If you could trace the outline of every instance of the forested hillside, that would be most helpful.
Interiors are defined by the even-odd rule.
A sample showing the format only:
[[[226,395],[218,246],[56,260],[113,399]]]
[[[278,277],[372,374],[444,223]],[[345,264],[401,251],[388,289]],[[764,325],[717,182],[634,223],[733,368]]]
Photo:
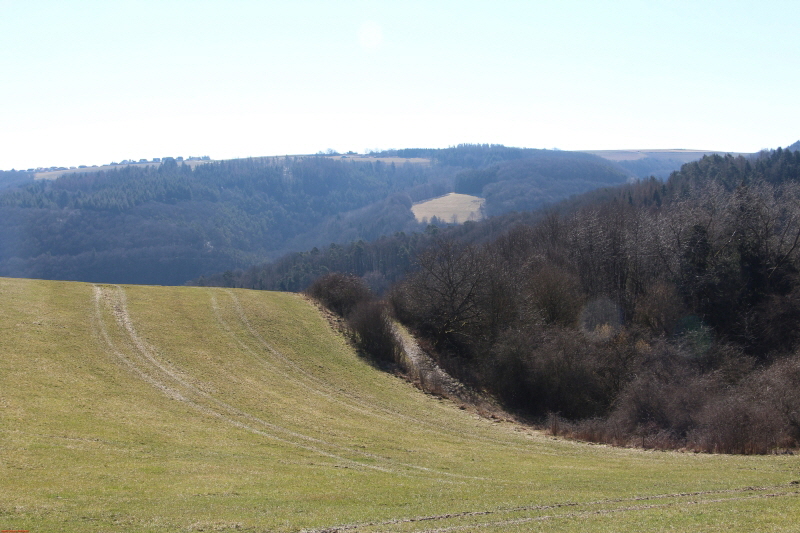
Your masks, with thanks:
[[[65,175],[55,180],[40,181],[0,190],[0,276],[150,284],[181,284],[198,276],[239,269],[282,256],[288,252],[363,240],[367,241],[398,232],[417,233],[425,228],[416,222],[410,208],[412,203],[452,191],[459,171],[485,169],[496,177],[486,191],[489,214],[528,209],[594,188],[624,182],[629,176],[611,163],[587,154],[511,148],[495,145],[464,145],[443,150],[423,150],[418,154],[431,159],[432,164],[386,163],[376,160],[336,160],[323,156],[249,159],[213,162],[193,167],[169,159],[160,166],[130,166],[108,171]]]
[[[0,189],[3,189],[29,183],[33,181],[33,173],[24,171],[0,171]]]
[[[626,182],[630,176],[616,165],[593,155],[568,152],[548,151],[535,151],[527,158],[508,161],[495,165],[462,171],[455,178],[455,192],[479,196],[486,199],[485,208],[487,217],[514,211],[531,211],[570,196],[600,187],[618,185]]]
[[[467,381],[492,391],[509,406],[530,417],[560,416],[567,420],[560,430],[583,438],[613,442],[650,442],[653,446],[686,447],[710,451],[759,452],[800,443],[800,329],[800,152],[778,150],[753,159],[713,156],[686,165],[665,183],[650,180],[593,195],[596,199],[565,214],[553,213],[537,223],[519,225],[486,244],[468,244],[451,238],[437,240],[417,256],[415,271],[391,290],[390,299],[399,318],[429,340],[444,365]]]
[[[285,251],[288,241],[311,231],[329,217],[380,201],[398,191],[402,191],[446,177],[448,170],[366,163],[349,164],[314,157],[301,159],[233,160],[198,166],[193,169],[170,160],[159,167],[129,167],[114,171],[72,175],[5,191],[0,197],[0,275],[138,283],[179,284],[201,274],[248,265]],[[403,212],[393,225],[401,230],[406,223],[416,228],[412,215]]]
[[[207,284],[299,290],[328,271],[359,275],[364,285],[381,294],[399,319],[424,339],[439,363],[464,381],[495,395],[510,409],[535,421],[550,417],[554,431],[603,442],[755,454],[800,443],[800,190],[800,152],[779,149],[753,157],[711,156],[685,165],[665,182],[652,179],[591,192],[558,205],[546,212],[512,214],[450,228],[429,227],[423,234],[398,234],[369,243],[361,242],[288,256],[273,264],[200,281]]]

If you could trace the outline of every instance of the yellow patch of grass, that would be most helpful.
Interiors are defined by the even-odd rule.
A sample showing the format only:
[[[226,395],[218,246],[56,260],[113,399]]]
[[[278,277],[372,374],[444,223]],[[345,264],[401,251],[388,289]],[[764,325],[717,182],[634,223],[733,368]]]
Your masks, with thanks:
[[[447,222],[462,223],[469,220],[479,220],[483,218],[481,210],[485,202],[484,198],[458,193],[450,193],[439,197],[412,205],[412,210],[417,221],[422,222],[430,221],[434,216],[443,221]]]

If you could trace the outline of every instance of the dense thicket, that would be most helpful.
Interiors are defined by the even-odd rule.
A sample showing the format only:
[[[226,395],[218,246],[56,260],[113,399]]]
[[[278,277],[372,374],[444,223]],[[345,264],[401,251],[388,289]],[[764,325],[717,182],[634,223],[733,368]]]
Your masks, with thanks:
[[[714,156],[686,165],[665,183],[653,180],[595,193],[592,201],[575,202],[566,214],[553,213],[534,225],[520,225],[491,242],[476,245],[443,238],[417,256],[416,271],[392,289],[391,299],[398,317],[430,341],[443,364],[462,378],[493,392],[510,407],[534,418],[554,413],[573,423],[561,424],[560,430],[591,439],[736,452],[759,452],[800,443],[800,328],[800,153],[778,149],[754,159]]]

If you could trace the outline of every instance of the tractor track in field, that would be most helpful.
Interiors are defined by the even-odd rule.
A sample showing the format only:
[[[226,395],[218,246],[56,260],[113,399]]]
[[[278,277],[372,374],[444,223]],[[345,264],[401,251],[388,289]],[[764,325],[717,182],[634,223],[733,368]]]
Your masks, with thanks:
[[[366,415],[377,416],[374,410],[365,402],[360,402],[347,393],[335,390],[330,384],[308,372],[265,341],[262,336],[255,331],[241,311],[237,309],[240,321],[247,329],[252,337],[285,366],[289,367],[292,371],[283,370],[271,364],[260,354],[244,342],[239,335],[235,334],[230,326],[221,315],[221,310],[216,298],[212,292],[211,297],[211,304],[213,313],[217,322],[225,333],[241,348],[260,364],[281,377],[295,383],[310,393],[347,408]],[[352,400],[352,403],[343,400],[341,396]],[[234,305],[238,304],[238,300],[234,299]]]
[[[94,285],[95,311],[99,334],[120,361],[146,382],[173,399],[187,404],[203,413],[222,420],[234,426],[265,437],[353,465],[370,467],[382,471],[387,470],[371,465],[364,465],[355,461],[333,454],[313,445],[302,444],[253,427],[238,420],[231,415],[243,416],[259,423],[270,429],[291,434],[296,437],[315,441],[320,444],[330,444],[323,441],[297,433],[256,418],[212,397],[204,391],[186,381],[173,370],[167,368],[152,356],[149,349],[134,330],[127,309],[124,292],[121,287],[116,287],[115,294],[104,287]],[[104,304],[113,314],[120,329],[127,333],[133,348],[133,358],[119,349],[111,338],[102,315],[102,308]],[[190,396],[200,396],[230,413],[225,414],[200,403]],[[185,389],[181,391],[172,384],[165,383],[164,375]],[[160,379],[153,375],[164,374]]]
[[[531,453],[531,447],[484,435],[471,434],[467,436],[462,432],[444,427],[440,424],[408,415],[381,405],[378,400],[366,401],[319,378],[298,365],[288,357],[273,346],[253,327],[235,293],[229,289],[222,290],[231,297],[239,319],[257,343],[274,355],[281,361],[319,387],[329,390],[328,397],[334,401],[357,411],[365,412],[380,419],[389,420],[375,412],[378,411],[400,420],[413,423],[434,433],[452,438],[458,438],[467,441],[478,441],[524,453]],[[446,389],[451,400],[455,398],[465,402],[466,388],[463,384],[451,377],[434,362],[419,346],[411,334],[394,325],[393,330],[398,342],[416,369],[431,376]],[[282,372],[288,379],[292,379],[312,391],[321,392],[299,380],[295,374]],[[338,398],[343,397],[353,402],[353,406]],[[228,334],[232,335],[229,326],[223,326]],[[212,293],[212,305],[216,305],[216,300]],[[527,483],[513,482],[518,485]]]
[[[670,493],[636,497],[598,500],[587,502],[565,502],[549,504],[522,506],[489,510],[468,511],[352,524],[316,529],[303,529],[300,533],[339,533],[350,532],[361,533],[387,531],[386,527],[411,525],[412,529],[406,530],[418,533],[444,533],[464,530],[469,531],[486,528],[519,525],[550,520],[589,517],[617,513],[685,506],[706,505],[737,501],[800,496],[800,488],[796,482],[783,485],[675,493]],[[503,518],[499,520],[421,529],[413,529],[413,524],[423,524],[477,517],[506,515],[516,513],[532,513],[562,509],[609,506],[605,508],[514,518]],[[665,503],[638,503],[656,501],[665,499],[679,499],[680,501]],[[718,497],[726,494],[734,495],[729,497]],[[634,504],[630,505],[614,506],[616,504]],[[705,498],[708,496],[718,496],[715,498]]]
[[[275,371],[285,377],[294,381],[311,392],[358,412],[384,420],[389,420],[389,417],[417,424],[438,434],[470,440],[477,440],[529,453],[529,448],[511,444],[507,442],[480,435],[470,435],[466,438],[463,433],[445,429],[439,424],[407,415],[378,404],[378,399],[373,402],[366,401],[348,392],[338,388],[312,374],[297,364],[267,341],[252,325],[235,293],[227,289],[223,291],[230,297],[239,320],[255,341],[294,372],[287,372],[271,367]],[[212,292],[212,306],[216,319],[226,333],[257,360],[266,365],[266,361],[253,350],[245,345],[241,339],[233,333],[231,328],[221,316],[218,302]],[[397,328],[395,332],[415,365],[425,366],[419,348],[407,335],[402,335]],[[454,390],[460,390],[465,387],[436,367],[436,376]],[[298,374],[307,380],[299,379]]]
[[[342,462],[356,469],[366,468],[394,475],[409,476],[422,474],[437,476],[434,481],[445,483],[463,483],[473,481],[489,481],[485,478],[447,472],[414,464],[403,463],[392,459],[313,437],[267,421],[239,409],[219,399],[202,389],[202,383],[193,384],[178,371],[157,358],[158,350],[148,345],[137,332],[128,311],[126,294],[121,286],[110,286],[93,285],[96,331],[118,359],[144,381],[173,399],[187,404],[205,414],[219,419],[233,426],[270,439]],[[122,351],[112,339],[103,316],[103,308],[107,309],[114,317],[118,330],[124,337],[129,349]],[[352,459],[327,450],[322,447],[335,449],[339,452],[359,456],[361,460]],[[379,462],[389,466],[362,462],[368,460]],[[251,424],[259,425],[270,431],[257,428]]]

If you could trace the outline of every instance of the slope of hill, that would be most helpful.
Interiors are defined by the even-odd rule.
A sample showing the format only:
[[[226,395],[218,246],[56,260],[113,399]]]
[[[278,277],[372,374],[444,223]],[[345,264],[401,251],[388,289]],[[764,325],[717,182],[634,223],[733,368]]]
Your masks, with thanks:
[[[0,275],[88,281],[168,284],[179,284],[199,275],[244,266],[281,254],[291,239],[315,230],[325,219],[381,201],[396,192],[435,180],[437,170],[372,163],[351,164],[324,158],[217,161],[193,167],[172,162],[156,167],[127,167],[109,172],[67,175],[52,181],[43,180],[21,188],[5,190],[0,195]],[[407,215],[391,226],[393,231],[405,229],[406,221],[416,227],[409,209],[403,208]]]
[[[0,466],[0,528],[17,530],[95,532],[218,531],[428,531],[502,531],[545,527],[550,531],[649,530],[792,531],[800,517],[797,460],[792,456],[741,457],[664,453],[593,446],[557,440],[508,422],[491,421],[424,394],[402,380],[379,371],[359,359],[314,307],[298,295],[221,289],[99,285],[0,278],[0,325],[4,351],[0,363]]]

